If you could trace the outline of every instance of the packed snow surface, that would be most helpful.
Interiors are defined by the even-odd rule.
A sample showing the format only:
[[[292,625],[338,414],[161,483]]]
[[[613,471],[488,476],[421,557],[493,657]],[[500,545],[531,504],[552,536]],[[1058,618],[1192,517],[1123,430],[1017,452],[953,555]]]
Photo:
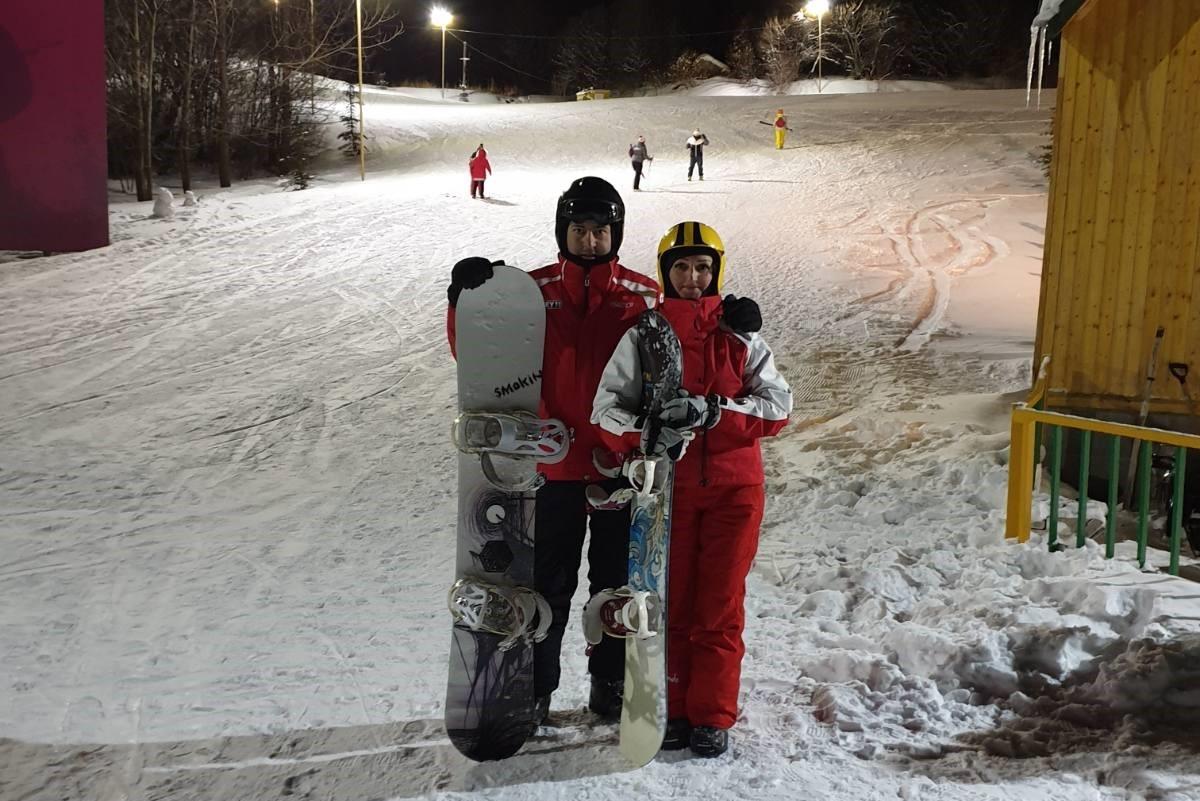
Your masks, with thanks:
[[[556,104],[440,103],[385,89],[368,94],[369,174],[332,166],[305,192],[281,192],[272,181],[197,187],[201,202],[154,220],[149,205],[114,197],[110,248],[38,259],[0,258],[0,741],[0,799],[394,799],[820,798],[824,801],[1199,798],[1195,728],[1200,721],[1200,607],[1192,584],[1136,569],[1126,546],[1109,562],[1095,544],[1058,553],[1003,541],[1009,406],[1028,386],[1046,204],[1046,185],[1035,157],[1048,135],[1049,113],[1026,110],[1018,92],[934,92],[755,98],[677,96]],[[448,268],[461,256],[485,255],[531,269],[552,259],[554,200],[571,179],[589,173],[614,180],[628,201],[623,263],[649,273],[661,231],[684,218],[712,223],[728,244],[729,290],[761,302],[766,335],[797,399],[792,425],[766,447],[768,504],[758,557],[750,577],[741,713],[729,755],[708,761],[673,752],[633,771],[617,755],[615,726],[596,725],[586,710],[583,640],[573,620],[551,721],[514,759],[473,765],[452,749],[441,727],[450,631],[444,600],[454,561],[455,457],[446,435],[455,406],[454,368],[443,335]],[[484,201],[470,199],[467,158],[482,140],[495,170]],[[685,140],[694,126],[709,134],[705,181],[687,182]],[[633,193],[625,149],[643,133],[654,157],[641,193]],[[765,121],[782,105],[794,130],[780,152]]]

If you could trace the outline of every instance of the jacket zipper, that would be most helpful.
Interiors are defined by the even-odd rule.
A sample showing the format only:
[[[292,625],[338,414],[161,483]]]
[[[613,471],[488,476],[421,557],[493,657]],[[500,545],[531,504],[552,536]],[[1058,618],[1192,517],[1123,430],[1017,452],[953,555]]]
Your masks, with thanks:
[[[707,452],[708,448],[707,443],[707,435],[708,431],[707,429],[700,433],[702,438],[701,465],[701,474],[700,487],[708,487],[707,470]],[[702,387],[707,387],[707,373],[708,359],[706,358],[703,365],[702,372]]]

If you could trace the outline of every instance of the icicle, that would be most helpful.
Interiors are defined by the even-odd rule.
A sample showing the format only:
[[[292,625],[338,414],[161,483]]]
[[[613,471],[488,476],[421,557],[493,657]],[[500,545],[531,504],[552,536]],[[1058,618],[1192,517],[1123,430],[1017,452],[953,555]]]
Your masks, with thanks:
[[[1027,109],[1030,107],[1035,59],[1035,55],[1040,28],[1032,27],[1027,66],[1027,87],[1026,105]]]
[[[1044,68],[1047,38],[1045,26],[1040,29],[1038,72],[1037,76],[1038,80],[1037,95],[1037,109],[1041,110],[1041,97],[1042,85],[1044,81]]]

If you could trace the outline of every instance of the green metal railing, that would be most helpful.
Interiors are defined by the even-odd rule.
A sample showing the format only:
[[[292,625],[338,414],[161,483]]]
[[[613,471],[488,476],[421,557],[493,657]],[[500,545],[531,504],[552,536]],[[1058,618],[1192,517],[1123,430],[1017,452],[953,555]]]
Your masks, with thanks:
[[[1171,516],[1169,521],[1170,573],[1178,576],[1187,457],[1189,450],[1200,450],[1200,437],[1159,429],[1115,423],[1031,408],[1030,404],[1016,404],[1012,419],[1012,447],[1009,470],[1007,537],[1026,542],[1031,530],[1031,510],[1040,429],[1049,429],[1050,510],[1047,523],[1049,548],[1057,550],[1064,429],[1080,430],[1079,506],[1075,542],[1076,547],[1082,547],[1086,540],[1088,490],[1093,442],[1098,435],[1107,439],[1108,490],[1105,541],[1105,558],[1114,556],[1117,525],[1119,475],[1121,439],[1129,439],[1140,444],[1135,491],[1137,514],[1137,555],[1139,566],[1145,567],[1151,508],[1152,449],[1154,444],[1172,446],[1174,459],[1171,492]],[[1041,395],[1036,389],[1031,401],[1041,401]]]

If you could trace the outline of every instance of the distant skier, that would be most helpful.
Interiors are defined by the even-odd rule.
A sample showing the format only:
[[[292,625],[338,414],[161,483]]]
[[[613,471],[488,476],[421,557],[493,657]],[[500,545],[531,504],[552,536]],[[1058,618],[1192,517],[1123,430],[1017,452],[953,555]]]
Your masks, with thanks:
[[[475,199],[477,191],[480,199],[484,199],[484,184],[487,176],[492,169],[482,142],[472,155],[469,164],[471,176],[471,196]]]
[[[771,350],[757,333],[762,323],[757,303],[747,298],[720,297],[726,270],[724,244],[715,229],[692,220],[674,225],[659,241],[658,275],[665,294],[659,309],[679,337],[683,355],[684,396],[664,404],[660,417],[665,429],[695,437],[676,464],[671,517],[667,627],[667,732],[661,748],[668,751],[690,747],[697,756],[716,757],[728,749],[728,730],[737,720],[743,642],[745,581],[756,552],[764,506],[764,474],[758,439],[775,435],[786,425],[793,404],[789,386],[775,367]],[[605,433],[605,443],[612,449],[638,447],[644,422],[636,417],[641,390],[636,327],[623,337],[603,373],[593,406],[592,419]]]
[[[708,145],[709,141],[706,135],[697,128],[693,132],[686,145],[690,153],[690,158],[688,172],[688,180],[692,181],[693,170],[698,168],[699,178],[700,182],[704,180],[703,151],[704,146]]]
[[[783,109],[778,109],[776,113],[774,124],[774,133],[776,149],[783,149],[787,131],[789,130],[786,117]]]
[[[539,720],[549,712],[551,693],[559,687],[561,645],[577,584],[585,534],[591,532],[587,551],[589,594],[627,583],[630,510],[589,510],[585,494],[588,485],[602,479],[593,463],[593,450],[601,447],[600,432],[590,424],[592,402],[601,373],[616,344],[642,312],[656,304],[660,291],[653,279],[620,265],[617,255],[623,238],[625,206],[617,190],[602,178],[586,177],[575,180],[558,200],[555,228],[558,261],[532,272],[546,301],[546,321],[542,384],[542,403],[545,416],[563,421],[574,433],[566,459],[538,467],[547,480],[537,493],[535,527],[535,588],[549,603],[554,617],[547,638],[535,645],[534,688]],[[625,642],[608,638],[591,650],[587,669],[591,675],[590,710],[610,722],[619,718],[622,706]],[[455,306],[460,293],[480,286],[493,275],[492,260],[476,257],[461,260],[452,268],[447,325],[452,351],[455,339]],[[610,493],[621,487],[622,478],[598,481]]]
[[[634,176],[633,189],[640,192],[640,181],[642,177],[643,165],[645,161],[653,161],[653,157],[649,155],[644,136],[638,135],[636,143],[629,146],[629,156],[631,159]]]

